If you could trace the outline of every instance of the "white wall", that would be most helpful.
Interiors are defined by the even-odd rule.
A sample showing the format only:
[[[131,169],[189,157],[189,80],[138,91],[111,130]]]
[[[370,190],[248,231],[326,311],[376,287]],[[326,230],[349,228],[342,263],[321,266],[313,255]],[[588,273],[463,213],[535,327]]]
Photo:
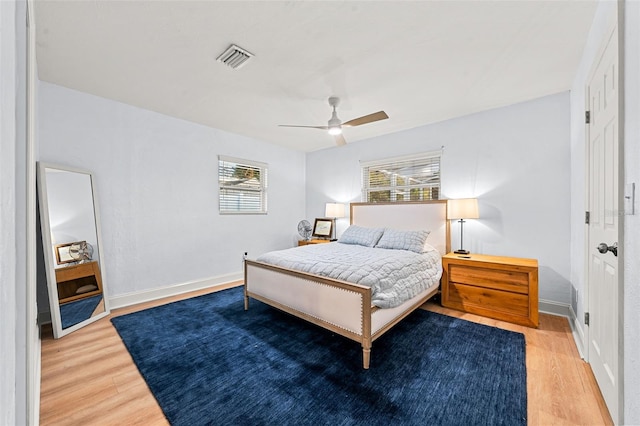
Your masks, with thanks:
[[[259,141],[221,131],[40,81],[39,92],[39,160],[92,170],[96,183],[102,228],[104,267],[108,295],[112,296],[157,289],[183,283],[219,278],[240,278],[242,269],[242,253],[247,252],[252,256],[270,250],[292,246],[297,224],[304,212],[304,154]],[[219,154],[269,163],[268,215],[218,215],[217,162]]]
[[[14,115],[16,110],[15,99],[16,90],[15,27],[15,4],[11,2],[0,2],[0,89],[0,172],[0,194],[2,202],[0,214],[0,321],[3,325],[0,329],[0,359],[2,360],[0,372],[0,424],[16,424],[16,355],[15,344],[17,336],[17,301],[16,292],[17,258],[14,247],[17,239],[16,206],[16,124]]]
[[[0,425],[27,424],[27,331],[26,264],[27,238],[26,234],[27,198],[26,178],[27,172],[25,131],[26,91],[25,87],[26,75],[25,55],[26,51],[26,10],[24,2],[0,1],[0,197],[2,204],[0,211],[0,325]]]
[[[324,216],[324,203],[333,200],[341,202],[360,201],[361,176],[359,162],[437,150],[444,146],[442,161],[442,198],[478,197],[481,219],[465,224],[465,248],[478,253],[536,258],[539,262],[540,299],[569,305],[569,204],[570,200],[569,175],[569,93],[561,93],[524,103],[471,115],[385,136],[307,154],[307,219]],[[459,245],[458,225],[452,225],[452,248],[457,249]],[[348,226],[348,219],[342,219],[338,231]]]

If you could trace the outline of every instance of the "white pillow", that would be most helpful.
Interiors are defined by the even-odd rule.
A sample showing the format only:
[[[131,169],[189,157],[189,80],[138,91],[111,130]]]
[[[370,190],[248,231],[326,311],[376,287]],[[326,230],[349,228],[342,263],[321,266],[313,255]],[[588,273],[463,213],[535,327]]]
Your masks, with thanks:
[[[412,231],[398,230],[387,228],[378,242],[375,247],[378,248],[393,249],[406,250],[418,253],[423,253],[427,251],[425,246],[427,238],[430,232],[429,230]]]
[[[338,241],[339,243],[360,245],[368,247],[374,247],[384,232],[384,228],[368,228],[355,225],[351,225],[342,234]]]
[[[424,246],[422,253],[427,253],[433,251],[438,251],[437,249],[428,243],[425,243]]]

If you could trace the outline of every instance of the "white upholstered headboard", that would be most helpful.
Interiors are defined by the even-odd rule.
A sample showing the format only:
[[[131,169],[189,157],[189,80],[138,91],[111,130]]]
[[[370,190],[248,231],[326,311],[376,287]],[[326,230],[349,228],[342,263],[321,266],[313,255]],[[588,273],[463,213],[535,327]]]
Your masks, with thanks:
[[[436,200],[434,201],[412,202],[376,203],[350,203],[350,218],[351,224],[366,227],[385,227],[403,230],[429,230],[430,232],[427,242],[438,250],[444,255],[450,251],[449,223],[446,218],[447,200]]]

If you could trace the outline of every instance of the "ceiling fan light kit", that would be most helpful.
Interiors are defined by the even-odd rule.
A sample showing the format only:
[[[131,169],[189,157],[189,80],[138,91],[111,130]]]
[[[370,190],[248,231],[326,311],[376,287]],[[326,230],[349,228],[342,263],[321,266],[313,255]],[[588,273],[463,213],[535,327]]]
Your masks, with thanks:
[[[328,122],[327,126],[315,126],[293,125],[280,125],[280,127],[290,127],[311,128],[327,130],[330,135],[334,136],[335,141],[338,146],[346,145],[346,141],[342,133],[342,127],[353,127],[382,120],[389,118],[387,114],[383,111],[381,111],[353,119],[343,123],[338,117],[336,109],[340,101],[339,97],[329,97],[328,102],[333,110],[332,115]]]
[[[328,133],[331,135],[338,135],[342,133],[342,129],[341,128],[342,122],[337,116],[336,108],[339,103],[339,98],[335,97],[330,97],[328,101],[330,105],[333,109],[332,116],[328,122]]]

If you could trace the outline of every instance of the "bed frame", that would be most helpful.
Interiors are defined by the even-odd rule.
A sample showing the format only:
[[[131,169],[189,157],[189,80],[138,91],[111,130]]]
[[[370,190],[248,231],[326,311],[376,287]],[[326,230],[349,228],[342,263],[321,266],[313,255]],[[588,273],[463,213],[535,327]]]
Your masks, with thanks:
[[[397,307],[384,309],[373,306],[371,302],[372,291],[369,287],[275,266],[252,260],[246,260],[244,267],[244,308],[248,311],[250,298],[255,299],[336,333],[361,343],[363,354],[363,368],[369,369],[372,342],[437,293],[439,285],[435,285]],[[446,200],[437,201],[394,203],[351,203],[350,208],[351,224],[367,227],[387,227],[404,230],[429,229],[430,233],[427,242],[436,248],[443,255],[450,251],[449,223],[446,219]]]

